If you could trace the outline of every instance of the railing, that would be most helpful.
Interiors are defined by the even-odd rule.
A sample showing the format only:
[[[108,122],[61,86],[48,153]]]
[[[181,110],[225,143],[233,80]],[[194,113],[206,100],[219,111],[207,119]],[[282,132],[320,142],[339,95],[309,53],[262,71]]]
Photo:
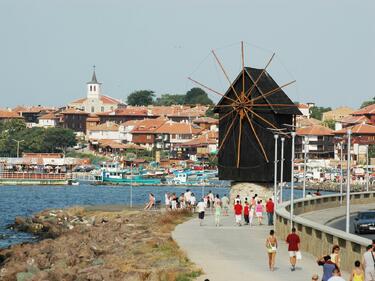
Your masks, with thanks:
[[[32,180],[64,180],[68,179],[67,174],[63,173],[56,173],[58,174],[50,173],[37,173],[17,172],[4,172],[0,173],[0,179],[12,179],[19,180],[23,179]]]
[[[371,240],[330,227],[298,216],[304,213],[327,209],[327,215],[330,208],[340,207],[340,194],[294,200],[294,211],[293,224],[297,231],[301,239],[301,250],[311,253],[316,257],[320,257],[331,253],[333,245],[340,245],[341,268],[348,271],[352,269],[355,260],[362,260],[362,254],[366,251],[365,247],[373,242]],[[291,231],[290,211],[290,202],[288,201],[278,206],[276,210],[275,230],[279,237],[285,237]],[[352,193],[350,196],[351,205],[375,203],[375,192],[362,192],[360,193]],[[343,204],[345,205],[347,195],[343,195]]]

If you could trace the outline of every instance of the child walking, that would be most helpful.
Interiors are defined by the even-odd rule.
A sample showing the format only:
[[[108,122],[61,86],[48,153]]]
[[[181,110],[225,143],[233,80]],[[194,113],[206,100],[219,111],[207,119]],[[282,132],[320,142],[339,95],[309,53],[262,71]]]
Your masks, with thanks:
[[[352,271],[349,281],[364,281],[365,279],[364,272],[361,266],[361,262],[358,260],[354,262],[355,267]]]
[[[245,200],[244,213],[244,220],[246,225],[249,225],[249,221],[250,207],[248,202],[246,201]]]

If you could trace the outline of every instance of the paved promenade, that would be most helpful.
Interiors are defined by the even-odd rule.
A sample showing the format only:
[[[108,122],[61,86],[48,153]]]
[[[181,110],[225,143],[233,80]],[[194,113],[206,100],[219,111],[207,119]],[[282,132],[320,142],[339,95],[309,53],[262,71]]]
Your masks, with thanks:
[[[177,226],[173,233],[173,237],[193,262],[203,269],[206,275],[202,276],[197,280],[203,280],[207,278],[211,281],[239,281],[248,280],[267,281],[272,280],[276,281],[281,280],[296,281],[311,280],[312,273],[317,273],[321,276],[321,268],[317,265],[314,257],[307,253],[303,253],[303,259],[298,264],[295,272],[290,272],[289,260],[286,243],[284,241],[286,237],[278,237],[279,247],[276,257],[276,268],[274,272],[270,272],[268,268],[268,262],[265,241],[271,227],[267,226],[245,226],[239,227],[234,225],[234,216],[222,217],[222,227],[214,227],[213,216],[208,215],[205,220],[204,226],[200,227],[197,218],[190,220],[183,224]]]

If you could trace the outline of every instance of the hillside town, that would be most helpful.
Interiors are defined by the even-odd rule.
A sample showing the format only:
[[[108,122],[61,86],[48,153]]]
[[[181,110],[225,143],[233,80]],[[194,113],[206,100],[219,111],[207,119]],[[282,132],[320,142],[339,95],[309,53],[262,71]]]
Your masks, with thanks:
[[[216,164],[215,159],[219,149],[219,120],[217,114],[212,113],[212,103],[208,104],[130,105],[123,101],[104,94],[94,68],[91,79],[86,85],[87,89],[86,95],[77,99],[62,107],[20,105],[13,108],[5,108],[0,111],[0,120],[4,123],[14,120],[24,123],[26,128],[64,128],[74,132],[75,143],[65,151],[56,148],[51,151],[37,151],[34,157],[45,160],[33,160],[43,162],[55,172],[73,170],[72,160],[68,160],[56,169],[52,166],[49,160],[53,151],[56,163],[66,156],[64,152],[74,152],[76,166],[91,163],[86,155],[93,155],[107,161],[118,161],[127,164],[131,163],[147,165],[153,162],[162,167],[190,167],[194,165],[211,165],[213,169]],[[314,181],[335,180],[339,178],[338,167],[346,165],[347,151],[345,140],[348,128],[352,133],[352,145],[351,155],[353,162],[353,178],[364,181],[365,177],[365,168],[371,169],[372,144],[375,139],[375,104],[370,104],[359,109],[353,109],[345,106],[314,114],[315,103],[295,103],[302,115],[296,117],[296,145],[295,154],[297,161],[296,168],[300,173],[303,169],[302,160],[307,157],[307,178]],[[35,152],[22,145],[23,140],[18,141],[17,154],[1,155],[4,170],[9,166],[11,171],[18,162],[25,166],[30,160],[15,160],[11,157],[22,159],[22,152],[27,159]]]

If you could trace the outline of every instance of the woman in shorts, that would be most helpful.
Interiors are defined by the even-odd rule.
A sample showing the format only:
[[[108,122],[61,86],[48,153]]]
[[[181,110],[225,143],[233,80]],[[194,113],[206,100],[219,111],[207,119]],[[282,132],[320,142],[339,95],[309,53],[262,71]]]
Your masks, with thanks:
[[[274,271],[275,262],[275,258],[278,245],[276,236],[275,235],[274,230],[271,230],[266,240],[266,245],[268,256],[268,263],[270,271]]]
[[[260,199],[257,203],[256,207],[255,208],[255,212],[258,219],[259,226],[260,225],[262,225],[263,211],[262,199],[261,201]]]

